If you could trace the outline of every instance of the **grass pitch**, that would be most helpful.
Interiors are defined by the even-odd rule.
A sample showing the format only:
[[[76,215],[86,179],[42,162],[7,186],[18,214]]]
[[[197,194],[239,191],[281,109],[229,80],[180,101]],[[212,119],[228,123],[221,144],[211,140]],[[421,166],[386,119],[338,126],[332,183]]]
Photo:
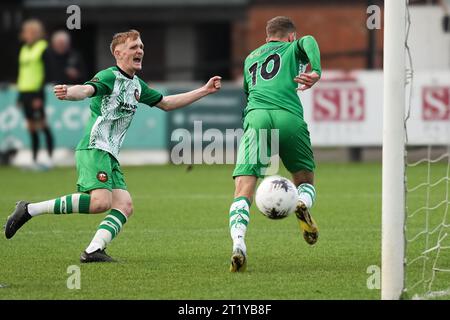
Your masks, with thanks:
[[[316,173],[317,202],[312,212],[320,227],[320,237],[316,246],[310,247],[303,241],[294,215],[283,220],[273,221],[262,216],[253,204],[246,240],[248,251],[248,269],[246,273],[232,274],[228,271],[231,247],[228,225],[228,211],[232,200],[233,186],[231,166],[196,166],[188,173],[185,166],[163,166],[123,167],[126,180],[134,201],[135,213],[125,226],[122,232],[110,245],[106,251],[120,263],[80,265],[78,258],[90,241],[104,215],[44,215],[32,219],[10,240],[0,238],[0,294],[0,299],[380,299],[380,290],[368,288],[368,266],[380,266],[381,190],[381,166],[377,164],[320,164]],[[76,173],[74,168],[60,168],[44,173],[25,172],[14,168],[0,168],[0,218],[2,223],[12,211],[16,200],[40,201],[75,192]],[[67,289],[68,268],[73,264],[81,267],[81,290]]]

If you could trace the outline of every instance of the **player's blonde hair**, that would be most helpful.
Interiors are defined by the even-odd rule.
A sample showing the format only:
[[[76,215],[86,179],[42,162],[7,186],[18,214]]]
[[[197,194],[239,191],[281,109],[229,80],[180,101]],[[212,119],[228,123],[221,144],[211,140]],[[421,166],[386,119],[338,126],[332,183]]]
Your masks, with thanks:
[[[114,51],[117,45],[125,43],[128,39],[136,40],[136,39],[140,37],[140,35],[139,31],[132,29],[131,30],[124,32],[114,34],[110,47],[111,52],[114,56]]]
[[[266,32],[268,37],[275,37],[282,38],[287,37],[289,33],[296,32],[296,28],[295,25],[291,19],[285,16],[278,16],[271,19],[267,22],[266,28]]]

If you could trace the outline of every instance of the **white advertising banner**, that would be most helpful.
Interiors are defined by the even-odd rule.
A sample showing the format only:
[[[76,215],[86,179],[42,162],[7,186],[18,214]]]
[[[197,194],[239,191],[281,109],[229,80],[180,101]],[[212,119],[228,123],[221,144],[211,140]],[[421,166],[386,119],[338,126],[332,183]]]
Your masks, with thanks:
[[[382,146],[383,114],[383,71],[358,71],[349,73],[331,72],[325,73],[319,83],[310,90],[299,93],[304,109],[304,116],[309,128],[313,146]],[[439,72],[419,72],[414,74],[411,101],[410,115],[407,126],[408,132],[408,141],[410,145],[422,145],[426,144],[443,145],[450,145],[450,71],[443,71]],[[409,91],[406,91],[406,100],[409,101]],[[408,112],[408,103],[404,111]]]

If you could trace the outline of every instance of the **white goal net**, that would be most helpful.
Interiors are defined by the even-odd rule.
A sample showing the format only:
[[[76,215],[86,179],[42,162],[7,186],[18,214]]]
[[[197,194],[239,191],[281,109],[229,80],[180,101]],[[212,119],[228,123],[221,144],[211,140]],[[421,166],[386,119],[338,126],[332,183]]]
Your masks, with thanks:
[[[450,299],[450,293],[450,109],[450,69],[448,64],[440,70],[423,72],[414,70],[415,52],[410,43],[411,34],[420,27],[411,12],[413,8],[409,6],[406,11],[407,21],[406,26],[407,30],[405,43],[407,56],[406,69],[406,107],[405,128],[406,132],[405,173],[405,257],[404,297],[415,299]],[[450,47],[450,34],[446,45]],[[435,37],[430,30],[428,37]],[[430,8],[435,10],[440,8]]]
[[[406,178],[406,222],[405,227],[406,249],[405,288],[409,298],[436,298],[441,297],[450,298],[450,190],[450,148],[436,147],[430,145],[424,148],[425,157],[413,162],[407,161]],[[409,153],[417,153],[422,150],[409,150]]]

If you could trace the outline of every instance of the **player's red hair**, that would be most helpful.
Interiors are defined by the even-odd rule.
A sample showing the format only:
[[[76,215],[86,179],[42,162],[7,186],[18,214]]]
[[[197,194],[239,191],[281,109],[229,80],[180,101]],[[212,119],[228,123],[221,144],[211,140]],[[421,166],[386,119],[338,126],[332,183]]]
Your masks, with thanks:
[[[124,32],[114,34],[110,47],[111,52],[114,56],[114,51],[117,45],[125,43],[128,39],[136,40],[136,39],[140,37],[140,35],[139,31],[132,29],[131,30]]]

